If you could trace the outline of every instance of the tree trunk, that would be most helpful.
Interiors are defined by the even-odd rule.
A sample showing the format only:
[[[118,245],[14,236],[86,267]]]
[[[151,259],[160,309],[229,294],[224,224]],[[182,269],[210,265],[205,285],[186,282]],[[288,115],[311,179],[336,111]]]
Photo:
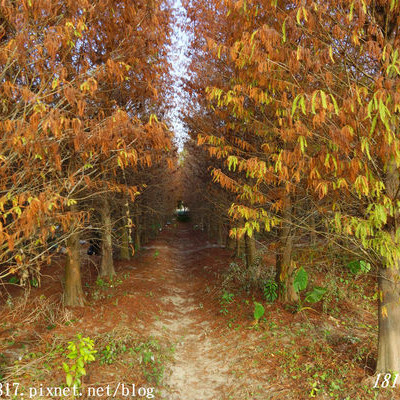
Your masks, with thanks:
[[[140,221],[139,216],[140,215],[136,214],[135,219],[135,230],[134,228],[135,234],[135,241],[134,248],[135,246],[135,251],[139,251],[141,247],[141,246]]]
[[[243,256],[244,248],[243,243],[243,239],[238,237],[236,239],[235,255],[237,258],[241,258]]]
[[[211,219],[209,215],[207,215],[206,221],[207,219],[206,225],[206,229],[207,237],[210,238],[211,232]]]
[[[142,215],[141,232],[141,243],[144,245],[146,245],[148,241],[148,222],[145,214]]]
[[[378,337],[378,349],[377,372],[384,373],[391,372],[400,372],[400,305],[399,301],[400,297],[400,287],[398,266],[394,267],[381,267],[379,271],[379,276],[378,281],[380,297],[378,311],[379,330]]]
[[[223,246],[224,244],[224,237],[223,233],[224,229],[223,230],[223,225],[222,221],[219,220],[218,222],[217,231],[217,242],[219,246]]]
[[[280,249],[277,255],[276,262],[276,280],[279,290],[279,300],[283,302],[293,303],[298,301],[298,294],[294,288],[294,269],[292,261],[293,235],[291,224],[291,216],[292,208],[290,195],[287,195],[284,201],[283,218],[282,226],[280,232]]]
[[[150,240],[154,238],[154,221],[152,215],[151,215],[147,217],[147,236],[148,240]]]
[[[130,260],[130,256],[129,239],[129,232],[128,227],[124,224],[125,225],[121,227],[121,235],[120,242],[121,240],[120,256],[121,260]],[[125,223],[125,219],[124,217],[124,221]]]
[[[245,237],[245,248],[246,260],[246,264],[247,268],[248,268],[254,264],[255,258],[255,250],[256,252],[255,244],[255,240],[254,236],[248,236],[246,232]]]
[[[120,232],[120,256],[121,260],[130,260],[131,256],[130,246],[131,240],[131,223],[129,206],[129,202],[127,199],[124,206],[125,212],[122,218],[122,226]]]
[[[114,267],[112,249],[112,228],[110,206],[108,200],[104,198],[101,210],[102,224],[102,251],[101,255],[100,276],[104,277],[106,276],[111,278],[115,275],[115,271]]]
[[[77,232],[73,232],[68,238],[66,243],[67,249],[67,256],[65,270],[65,285],[63,297],[64,303],[67,306],[84,306],[84,294],[82,289],[80,265],[80,254],[79,235]]]
[[[389,261],[379,269],[379,275],[378,279],[379,291],[378,322],[379,322],[378,341],[378,348],[377,373],[400,372],[400,272],[400,259],[394,265]],[[394,202],[396,198],[399,186],[399,175],[395,160],[390,161],[387,169],[386,186],[386,192],[389,198]],[[390,222],[389,230],[394,243],[395,241],[396,231],[400,223],[398,212]]]
[[[235,239],[231,238],[228,232],[226,239],[226,248],[233,250],[235,249],[235,245],[236,243]]]

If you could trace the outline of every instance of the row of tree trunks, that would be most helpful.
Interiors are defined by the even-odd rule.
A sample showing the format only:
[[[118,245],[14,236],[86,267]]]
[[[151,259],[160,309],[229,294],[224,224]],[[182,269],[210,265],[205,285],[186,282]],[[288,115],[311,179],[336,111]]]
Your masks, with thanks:
[[[293,205],[290,195],[286,195],[284,206],[282,213],[282,223],[279,229],[279,244],[276,255],[276,281],[278,285],[279,301],[286,303],[296,303],[299,299],[298,294],[294,288],[295,268],[292,259],[292,254],[294,243],[294,231],[292,221]],[[244,258],[247,269],[255,265],[256,251],[256,241],[253,234],[251,237],[246,234],[239,238],[230,238],[229,233],[224,236],[224,227],[221,219],[217,218],[211,218],[208,215],[201,218],[201,222],[205,223],[204,230],[220,244],[224,244],[228,248],[234,250],[234,256],[237,258]],[[317,241],[315,212],[310,218],[311,229],[310,240],[311,244],[315,245]],[[264,266],[260,265],[256,272],[259,277]]]
[[[292,260],[292,255],[294,243],[294,232],[292,220],[294,209],[290,195],[286,195],[282,212],[282,223],[279,229],[279,244],[276,255],[276,281],[278,285],[279,301],[286,303],[294,303],[298,301],[299,297],[297,292],[294,288],[295,269],[295,265]],[[251,237],[246,234],[239,238],[230,238],[229,233],[223,236],[224,228],[221,219],[202,216],[202,222],[206,221],[205,227],[205,231],[218,241],[219,244],[223,244],[228,248],[233,249],[235,258],[244,258],[247,269],[255,265],[256,251],[256,241],[253,234]],[[317,241],[316,212],[313,212],[310,218],[311,231],[310,236],[310,244],[315,245]],[[259,277],[263,266],[261,264],[256,272]],[[210,221],[216,221],[213,225]]]
[[[201,216],[201,224],[207,221],[203,230],[205,230],[209,237],[215,240],[220,246],[224,246],[229,249],[234,250],[234,254],[236,258],[240,258],[245,257],[247,267],[254,265],[256,254],[256,242],[253,234],[251,237],[246,234],[242,237],[232,238],[229,233],[230,227],[225,227],[222,217],[211,218],[210,216]]]
[[[66,240],[67,255],[66,260],[64,281],[65,285],[63,297],[64,304],[68,306],[83,306],[85,302],[81,279],[81,260],[80,251],[81,251],[79,230],[74,228],[74,222],[71,228],[71,232]],[[149,234],[149,228],[144,225],[148,219],[139,213],[137,207],[135,207],[134,222],[134,230],[130,229],[129,221],[130,217],[129,210],[125,205],[125,213],[120,217],[119,240],[119,255],[121,260],[129,260],[131,257],[131,242],[134,243],[135,250],[140,250],[142,244],[148,240]],[[103,277],[107,277],[111,279],[116,275],[114,265],[112,227],[113,229],[112,211],[110,203],[107,197],[103,197],[100,202],[101,232],[101,255],[99,276]],[[71,205],[71,212],[77,213],[78,209],[77,205]],[[163,223],[157,220],[159,224]],[[153,225],[156,226],[155,220]]]

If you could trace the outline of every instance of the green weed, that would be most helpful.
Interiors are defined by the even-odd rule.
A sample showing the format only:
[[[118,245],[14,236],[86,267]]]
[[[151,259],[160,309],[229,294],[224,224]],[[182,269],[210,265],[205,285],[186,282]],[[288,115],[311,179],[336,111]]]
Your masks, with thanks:
[[[88,337],[84,338],[81,334],[78,334],[75,341],[68,342],[67,350],[69,350],[68,354],[66,354],[66,358],[70,359],[69,363],[63,362],[63,368],[66,374],[66,383],[68,387],[81,387],[81,380],[82,376],[86,375],[85,365],[95,360],[95,356],[94,356],[97,352],[94,348],[94,344],[93,340]]]
[[[264,314],[265,313],[265,309],[263,305],[262,304],[255,301],[254,302],[254,312],[253,314],[255,322],[258,323],[260,319]]]
[[[263,288],[264,296],[266,300],[268,303],[272,303],[277,299],[278,295],[278,284],[272,279],[268,279],[265,283]]]
[[[160,355],[161,347],[157,340],[151,339],[147,342],[141,343],[133,349],[139,356],[139,361],[142,366],[142,369],[145,377],[148,381],[159,385],[163,377],[164,373],[164,369],[163,361]]]
[[[224,291],[221,298],[219,302],[221,307],[220,312],[221,313],[225,315],[229,313],[228,312],[227,306],[232,303],[234,298],[234,295],[235,294]]]

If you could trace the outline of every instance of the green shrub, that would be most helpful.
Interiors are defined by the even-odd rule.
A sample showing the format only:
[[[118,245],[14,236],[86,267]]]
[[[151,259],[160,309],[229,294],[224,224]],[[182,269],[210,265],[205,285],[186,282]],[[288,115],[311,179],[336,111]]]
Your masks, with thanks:
[[[278,284],[272,279],[268,279],[265,283],[263,288],[264,296],[267,302],[272,303],[277,299],[278,295]]]

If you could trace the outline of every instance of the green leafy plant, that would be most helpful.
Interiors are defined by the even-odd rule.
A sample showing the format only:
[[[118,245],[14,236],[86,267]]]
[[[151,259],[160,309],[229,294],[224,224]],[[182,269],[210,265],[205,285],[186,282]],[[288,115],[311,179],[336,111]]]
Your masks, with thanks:
[[[297,270],[294,280],[294,288],[298,293],[306,289],[308,285],[308,274],[306,270],[302,267]],[[316,303],[322,299],[328,288],[318,287],[320,286],[316,286],[306,293],[304,300],[306,303],[310,303],[312,304]],[[302,306],[301,300],[299,300],[299,305],[298,310],[302,310],[306,308]]]
[[[38,288],[39,287],[39,283],[37,279],[34,277],[30,279],[30,283],[32,287]]]
[[[102,287],[106,286],[106,282],[102,279],[101,278],[97,278],[96,283],[96,285]]]
[[[63,362],[63,368],[66,374],[66,383],[68,387],[80,387],[82,382],[81,381],[82,376],[86,375],[85,365],[95,360],[95,356],[94,356],[97,352],[94,348],[94,344],[93,340],[88,337],[83,338],[81,334],[76,334],[76,340],[68,342],[67,350],[69,351],[66,356],[70,361],[69,363]]]
[[[116,359],[119,354],[124,353],[127,351],[127,346],[123,343],[113,342],[111,343],[106,345],[106,347],[101,351],[99,360],[101,365],[107,364],[108,365],[112,364]]]
[[[96,282],[96,286],[97,286],[104,289],[111,288],[115,287],[121,284],[122,284],[123,280],[120,278],[118,278],[114,277],[114,278],[109,280],[105,280],[101,278],[97,278]]]
[[[305,301],[309,303],[315,303],[320,301],[326,292],[327,290],[326,288],[315,286],[312,290],[307,293],[305,297]]]
[[[105,364],[109,365],[113,363],[115,359],[116,353],[115,345],[113,344],[109,345],[107,345],[105,349],[101,352],[100,360],[100,364],[103,365]]]
[[[158,385],[161,381],[164,373],[164,366],[162,360],[162,356],[160,355],[161,347],[158,341],[154,339],[152,339],[147,342],[139,344],[132,350],[139,355],[139,362],[142,366],[143,372],[148,382],[152,382]]]
[[[234,295],[235,294],[224,291],[224,292],[220,300],[221,310],[220,308],[220,313],[226,315],[228,312],[227,306],[232,303],[234,296]]]
[[[306,288],[308,284],[308,275],[304,268],[302,267],[300,268],[299,268],[295,276],[293,285],[295,290],[298,292],[302,291],[302,290],[306,289]]]
[[[264,296],[267,302],[272,303],[277,299],[278,295],[278,285],[274,280],[270,279],[266,281],[264,287]]]
[[[12,284],[18,284],[20,280],[17,276],[12,276],[9,280],[8,282]]]
[[[253,312],[255,322],[257,323],[264,314],[265,313],[265,309],[263,305],[262,304],[255,301],[254,302],[254,314]]]
[[[370,271],[371,267],[370,263],[367,262],[363,260],[354,260],[347,264],[346,266],[350,271],[352,273],[356,275],[360,274],[367,273]]]

